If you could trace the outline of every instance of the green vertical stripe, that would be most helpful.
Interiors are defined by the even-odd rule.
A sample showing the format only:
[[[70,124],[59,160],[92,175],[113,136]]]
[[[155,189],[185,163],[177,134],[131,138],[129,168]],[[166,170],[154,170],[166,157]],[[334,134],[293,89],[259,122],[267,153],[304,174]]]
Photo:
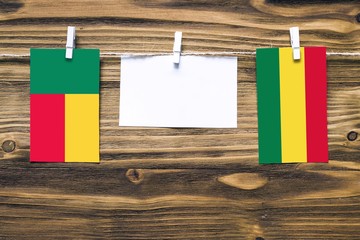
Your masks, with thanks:
[[[279,64],[279,48],[271,48],[267,49],[256,49],[256,68],[257,86],[258,108],[258,130],[259,152],[259,164],[277,163],[281,163],[281,133],[280,110],[280,87]]]
[[[99,94],[99,84],[100,62],[99,49],[73,49],[73,59],[65,59],[65,49],[30,49],[30,92],[33,94],[79,94],[83,93],[90,94]]]

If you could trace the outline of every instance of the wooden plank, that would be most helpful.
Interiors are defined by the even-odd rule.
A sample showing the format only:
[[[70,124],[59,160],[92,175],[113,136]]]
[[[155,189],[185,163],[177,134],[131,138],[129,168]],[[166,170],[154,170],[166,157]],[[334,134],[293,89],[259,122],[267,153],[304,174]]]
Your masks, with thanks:
[[[360,130],[360,113],[359,56],[328,56],[328,94],[329,164],[258,165],[255,55],[239,55],[238,74],[238,129],[174,129],[118,128],[118,113],[120,62],[119,57],[105,57],[101,59],[100,164],[29,164],[29,57],[0,57],[0,217],[0,239],[100,239],[328,239],[354,239],[360,235],[360,186],[358,182],[360,166],[360,139],[355,137]],[[207,1],[185,0],[179,1],[157,0],[140,1],[129,0],[115,1],[66,0],[60,1],[30,0],[11,0],[0,4],[0,54],[27,54],[32,47],[61,48],[65,46],[67,24],[77,26],[77,48],[100,48],[101,52],[172,52],[173,31],[183,31],[183,50],[201,52],[255,51],[259,47],[289,47],[289,27],[297,25],[301,28],[301,46],[325,45],[329,52],[360,52],[359,19],[360,6],[357,1],[307,1],[223,0]]]
[[[302,239],[306,238],[341,239],[360,234],[358,217],[360,209],[359,200],[360,191],[357,180],[360,176],[359,165],[342,164],[338,165],[322,164],[322,170],[312,165],[303,165],[296,169],[295,165],[279,166],[259,166],[248,171],[203,169],[153,170],[137,169],[126,172],[112,164],[89,165],[83,164],[58,167],[54,164],[32,164],[30,168],[23,163],[24,168],[12,167],[1,172],[0,211],[1,209],[0,229],[3,237],[9,237],[23,234],[30,238],[53,238],[57,236],[77,238],[94,238],[101,237],[131,239],[210,239],[238,238],[251,239],[261,236],[266,239]]]
[[[137,163],[143,167],[157,167],[164,165],[180,164],[179,168],[186,167],[203,166],[217,167],[230,165],[229,167],[245,161],[248,164],[257,165],[257,112],[254,55],[239,58],[238,79],[238,129],[167,129],[127,128],[118,126],[119,78],[119,60],[106,58],[102,60],[104,80],[101,80],[101,109],[100,113],[101,123],[101,147],[101,160],[122,160],[118,164]],[[359,124],[360,116],[357,110],[360,99],[360,86],[356,82],[356,69],[359,65],[360,59],[355,59],[350,62],[347,57],[330,57],[328,62],[329,76],[328,99],[328,119],[330,160],[358,160],[360,148],[360,141],[349,141],[346,137],[350,131],[359,131]],[[0,80],[4,83],[2,94],[0,94],[0,102],[4,103],[0,111],[0,118],[3,123],[0,127],[0,141],[14,140],[17,146],[16,150],[10,154],[3,154],[2,159],[15,159],[24,160],[28,158],[29,142],[29,84],[28,79],[16,80],[10,75],[6,76],[6,67],[2,67],[0,76],[5,76],[9,80]],[[27,68],[26,63],[22,63],[18,69]],[[341,70],[341,66],[349,71],[347,76],[345,70]]]
[[[178,4],[164,0],[138,1],[114,1],[98,2],[87,0],[69,0],[50,2],[43,0],[30,0],[18,5],[19,9],[8,7],[8,13],[4,2],[5,13],[1,15],[1,27],[0,38],[3,43],[0,47],[1,53],[28,53],[29,47],[64,47],[66,37],[66,25],[78,25],[77,38],[77,47],[90,47],[99,48],[103,51],[128,51],[132,52],[161,51],[172,52],[173,34],[175,30],[184,31],[183,50],[207,51],[254,50],[259,47],[284,46],[289,46],[289,33],[288,28],[297,24],[301,30],[301,44],[306,46],[315,45],[325,45],[331,51],[337,51],[358,52],[360,47],[358,36],[360,28],[356,20],[360,7],[354,2],[312,5],[276,4],[269,4],[264,0],[252,0],[230,1],[218,0],[213,3],[207,4],[186,0]]]

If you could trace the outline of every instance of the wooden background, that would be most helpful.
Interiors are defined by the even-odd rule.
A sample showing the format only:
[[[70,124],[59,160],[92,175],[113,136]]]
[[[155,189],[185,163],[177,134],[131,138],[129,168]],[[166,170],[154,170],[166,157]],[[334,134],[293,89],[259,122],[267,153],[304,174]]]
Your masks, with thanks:
[[[118,120],[120,60],[117,56],[101,58],[101,164],[29,164],[29,57],[0,57],[0,239],[253,239],[360,239],[360,141],[357,134],[360,130],[360,56],[328,56],[328,119],[330,164],[310,164],[258,165],[255,55],[238,55],[238,129],[175,129],[119,128]],[[289,46],[289,26],[300,26],[301,46],[326,45],[329,52],[360,52],[360,1],[272,0],[109,0],[105,1],[93,0],[0,0],[0,54],[29,54],[29,48],[65,48],[67,25],[77,26],[77,48],[100,48],[101,52],[172,52],[174,30],[183,31],[183,51],[209,52],[216,51],[253,51],[257,48]]]

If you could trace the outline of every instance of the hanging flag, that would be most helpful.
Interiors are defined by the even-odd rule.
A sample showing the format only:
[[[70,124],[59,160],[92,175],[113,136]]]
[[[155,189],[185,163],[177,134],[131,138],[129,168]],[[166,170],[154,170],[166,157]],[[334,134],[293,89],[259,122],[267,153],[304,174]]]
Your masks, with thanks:
[[[174,56],[153,56],[137,57],[126,56],[121,58],[121,73],[120,104],[119,125],[122,126],[194,128],[237,128],[237,57],[201,56],[181,56],[180,64],[174,64]]]
[[[326,47],[306,47],[301,49],[301,60],[293,60],[292,52],[292,48],[277,48],[257,49],[256,54],[257,91],[258,101],[258,124],[259,146],[259,164],[280,163],[313,162],[328,162],[327,116],[327,86],[326,63]]]
[[[100,61],[98,49],[73,49],[73,59],[65,59],[65,49],[30,49],[30,162],[99,162],[99,75]]]

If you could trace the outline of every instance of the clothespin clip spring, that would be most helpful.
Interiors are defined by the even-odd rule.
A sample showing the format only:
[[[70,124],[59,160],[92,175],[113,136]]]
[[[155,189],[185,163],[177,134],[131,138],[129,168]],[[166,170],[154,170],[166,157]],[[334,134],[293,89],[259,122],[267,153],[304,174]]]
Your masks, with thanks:
[[[66,56],[65,54],[66,59],[72,59],[73,54],[73,50],[75,47],[75,27],[71,26],[68,26],[67,35],[66,52]]]
[[[299,31],[299,27],[293,27],[291,28],[290,29],[290,36],[291,44],[293,51],[293,59],[296,60],[300,60],[300,44]]]
[[[175,64],[179,64],[180,62],[181,49],[182,37],[182,32],[175,32],[174,46],[173,49],[173,61]]]

